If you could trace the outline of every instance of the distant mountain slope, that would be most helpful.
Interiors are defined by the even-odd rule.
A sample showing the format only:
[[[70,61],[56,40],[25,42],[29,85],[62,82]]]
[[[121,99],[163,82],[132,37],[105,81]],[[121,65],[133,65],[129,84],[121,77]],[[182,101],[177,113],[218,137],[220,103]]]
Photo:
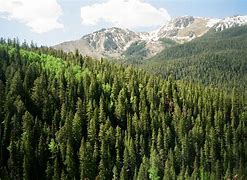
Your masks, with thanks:
[[[113,27],[113,28],[106,29],[102,29],[100,30],[84,36],[80,39],[79,40],[71,41],[59,44],[53,47],[56,49],[61,49],[68,52],[69,51],[75,51],[77,48],[81,54],[87,55],[99,58],[100,57],[112,57],[116,58],[121,56],[121,54],[129,45],[138,40],[140,40],[140,38],[138,34],[130,30]]]
[[[158,37],[161,38],[169,38],[175,40],[179,42],[184,42],[189,41],[197,37],[199,37],[206,33],[211,27],[212,22],[216,23],[220,20],[216,19],[214,19],[198,17],[189,16],[186,16],[182,17],[176,18],[172,20],[167,24],[162,27],[158,32]]]
[[[82,40],[85,40],[92,49],[97,52],[103,55],[104,56],[113,56],[113,57],[121,55],[121,54],[129,45],[138,40],[140,40],[140,36],[136,33],[127,29],[122,29],[114,27],[115,28],[104,29],[95,32],[91,34],[86,35],[82,37]]]
[[[236,28],[226,30],[221,32],[218,32],[210,31],[202,37],[194,40],[190,42],[182,44],[180,44],[171,48],[164,50],[152,58],[153,59],[171,59],[190,56],[200,53],[209,51],[213,52],[221,50],[236,49],[242,49],[247,47],[247,44],[245,45],[241,42],[246,40],[247,34],[247,26]],[[245,46],[240,46],[240,44],[242,45],[243,44]]]
[[[114,27],[106,29],[104,28],[100,30],[84,36],[78,40],[66,42],[54,46],[55,49],[61,49],[67,52],[74,51],[78,49],[81,54],[85,55],[89,55],[97,58],[101,57],[122,58],[129,58],[128,53],[124,53],[127,51],[133,51],[137,43],[145,44],[143,51],[145,51],[145,55],[140,58],[150,57],[164,49],[164,45],[156,40],[154,41],[152,37],[149,33],[144,33],[146,32],[140,33],[134,32],[130,30]]]
[[[211,30],[205,35],[190,42],[174,46],[163,51],[150,59],[146,60],[143,66],[148,69],[152,69],[153,72],[166,76],[173,75],[177,79],[191,80],[195,82],[199,82],[206,85],[217,85],[222,84],[231,87],[246,87],[247,83],[247,34],[247,26],[243,26],[225,30],[221,32],[216,32]]]
[[[209,18],[188,16],[181,16],[173,19],[169,22],[158,29],[152,32],[135,32],[127,29],[123,29],[114,27],[106,29],[105,28],[100,30],[84,36],[78,40],[66,42],[54,46],[55,49],[61,49],[68,52],[78,49],[81,54],[96,57],[96,58],[105,57],[125,59],[146,59],[151,57],[162,51],[164,49],[169,48],[171,44],[164,43],[164,38],[165,40],[169,39],[178,43],[182,43],[190,41],[194,39],[202,36],[209,31],[221,31],[233,27],[241,26],[247,24],[247,16],[238,16],[228,17],[222,20]],[[138,53],[133,51],[138,50]]]
[[[247,15],[243,16],[237,16],[227,17],[215,24],[213,27],[216,31],[221,31],[225,29],[228,29],[233,27],[237,27],[245,25],[247,25]]]
[[[79,52],[79,53],[85,55],[91,56],[97,58],[99,58],[103,56],[99,53],[95,51],[91,48],[86,40],[80,39],[79,40],[71,41],[64,42],[53,47],[56,49],[62,50],[66,52],[74,52],[77,48]]]

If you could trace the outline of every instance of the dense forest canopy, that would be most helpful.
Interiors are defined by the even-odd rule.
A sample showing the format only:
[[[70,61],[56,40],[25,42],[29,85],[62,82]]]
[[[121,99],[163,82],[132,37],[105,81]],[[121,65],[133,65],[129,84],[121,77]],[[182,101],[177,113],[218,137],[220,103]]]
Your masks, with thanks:
[[[245,94],[233,88],[230,93],[223,88],[204,87],[196,84],[179,82],[170,77],[165,80],[158,76],[152,75],[143,70],[136,69],[131,66],[125,66],[110,63],[104,60],[96,61],[89,57],[82,57],[78,52],[69,54],[47,48],[38,48],[33,45],[29,46],[25,43],[20,45],[17,40],[1,40],[0,49],[0,179],[7,179],[138,179],[142,180],[147,179],[222,179],[232,178],[247,179],[247,110]]]

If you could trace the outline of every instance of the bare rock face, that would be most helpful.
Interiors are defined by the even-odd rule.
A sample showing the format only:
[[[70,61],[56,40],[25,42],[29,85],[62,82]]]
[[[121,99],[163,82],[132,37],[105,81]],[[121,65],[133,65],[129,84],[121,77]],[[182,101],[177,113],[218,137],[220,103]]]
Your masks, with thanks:
[[[162,27],[158,33],[158,36],[161,38],[169,38],[179,42],[184,42],[189,41],[197,37],[199,37],[206,33],[210,28],[210,26],[208,26],[208,24],[211,19],[209,18],[195,17],[189,16],[186,16],[182,17],[176,18],[170,21],[169,23]]]
[[[105,28],[100,30],[84,36],[80,39],[79,40],[71,41],[59,44],[53,47],[57,48],[55,49],[60,49],[64,50],[68,52],[71,51],[75,51],[77,48],[81,54],[85,55],[89,55],[97,58],[102,57],[120,57],[123,51],[131,44],[136,41],[140,40],[140,38],[138,34],[134,32],[127,29],[123,29],[114,27],[113,28],[105,29]]]
[[[141,39],[140,38],[138,34],[134,32],[127,29],[122,29],[114,27],[112,28],[106,29],[102,29],[91,34],[86,35],[81,38],[86,41],[87,41],[90,47],[97,51],[97,50],[111,54],[112,53],[121,53],[126,47],[127,46],[133,42],[134,42]]]
[[[128,55],[133,55],[142,56],[143,59],[153,56],[172,44],[177,43],[182,43],[190,41],[205,34],[211,29],[217,31],[221,31],[228,28],[245,25],[247,24],[247,16],[238,16],[228,17],[222,20],[209,18],[188,16],[181,16],[173,19],[169,22],[158,29],[152,32],[135,32],[127,29],[123,29],[115,27],[100,30],[84,36],[79,40],[64,42],[53,47],[56,49],[61,49],[68,52],[78,49],[81,54],[90,56],[98,58],[102,57],[119,58],[128,58]],[[133,53],[134,51],[138,51],[137,53]]]

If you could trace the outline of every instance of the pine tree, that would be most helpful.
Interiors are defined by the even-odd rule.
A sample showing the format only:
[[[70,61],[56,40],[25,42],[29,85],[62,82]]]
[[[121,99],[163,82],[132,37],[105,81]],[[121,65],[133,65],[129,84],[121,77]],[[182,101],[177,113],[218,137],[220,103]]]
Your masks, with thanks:
[[[74,139],[76,145],[79,144],[82,137],[82,120],[79,114],[80,113],[75,113],[75,115],[73,119],[72,126],[72,131]]]
[[[68,140],[67,139],[67,143],[66,145],[67,149],[66,150],[66,154],[64,164],[66,167],[67,175],[68,179],[72,179],[76,178],[76,172],[79,172],[75,169],[77,169],[76,166],[74,158],[74,154],[72,146],[70,141]]]
[[[53,173],[52,180],[56,180],[60,179],[60,169],[58,159],[56,156],[54,164],[54,169]]]
[[[118,171],[116,166],[114,166],[112,171],[113,175],[112,179],[114,180],[118,180],[119,179],[118,175]]]
[[[147,180],[149,179],[148,172],[149,166],[148,159],[144,156],[143,156],[141,165],[140,166],[137,178],[139,180]]]
[[[29,112],[25,112],[25,113],[22,119],[23,119],[23,126],[22,143],[22,150],[24,155],[23,156],[23,179],[31,179],[32,177],[32,172],[31,174],[32,168],[33,159],[32,161],[33,155],[32,141],[31,139],[32,135],[31,133],[31,129],[33,121],[33,118]]]
[[[150,160],[150,167],[148,171],[149,173],[149,178],[152,180],[158,180],[160,179],[159,172],[159,163],[157,153],[154,147],[151,149]]]
[[[128,104],[127,97],[127,93],[125,88],[123,88],[119,93],[116,105],[115,114],[116,112],[116,117],[117,117],[119,121],[118,124],[122,127],[126,127],[127,123],[127,110],[128,110],[127,108]]]
[[[82,139],[80,148],[79,152],[80,168],[80,178],[83,179],[87,179],[87,178],[91,179],[95,178],[95,171],[94,167],[96,162],[93,157],[93,150],[90,143],[89,142],[85,142],[84,139]]]

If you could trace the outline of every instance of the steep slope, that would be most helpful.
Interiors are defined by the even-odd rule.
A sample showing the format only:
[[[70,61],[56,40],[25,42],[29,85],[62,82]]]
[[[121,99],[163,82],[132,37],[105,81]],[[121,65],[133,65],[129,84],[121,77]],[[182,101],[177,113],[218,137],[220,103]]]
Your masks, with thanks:
[[[226,29],[232,28],[233,27],[237,27],[247,25],[247,16],[233,16],[231,17],[227,17],[217,23],[213,26],[213,29],[216,31],[222,31]]]
[[[113,57],[115,58],[120,57],[122,52],[132,43],[140,39],[139,35],[136,33],[127,29],[122,29],[114,27],[112,28],[106,29],[102,29],[100,30],[84,36],[81,39],[67,42],[54,46],[55,49],[61,49],[67,52],[71,51],[75,51],[77,48],[81,54],[85,55],[89,55],[95,57]]]
[[[164,26],[159,30],[157,35],[158,39],[161,38],[167,38],[175,40],[179,42],[184,42],[189,41],[197,37],[199,37],[206,33],[211,27],[210,25],[214,22],[215,23],[216,23],[220,20],[207,18],[189,16],[185,16],[183,17],[179,17],[172,20],[167,24]]]
[[[172,74],[177,79],[183,79],[201,83],[207,85],[216,85],[214,86],[224,85],[230,87],[238,87],[247,88],[247,51],[246,53],[247,45],[247,26],[243,26],[225,30],[221,32],[215,32],[213,29],[203,36],[190,42],[175,46],[165,50],[145,62],[143,66],[149,69],[156,73],[161,74],[166,77]]]
[[[180,43],[185,41],[189,41],[194,38],[200,36],[210,28],[206,24],[211,20],[207,18],[195,18],[191,16],[185,16],[183,17],[179,17],[174,19],[166,25],[152,32],[134,32],[127,29],[116,28],[116,27],[105,29],[100,30],[84,36],[78,40],[66,42],[54,46],[55,49],[61,49],[67,52],[74,51],[78,49],[81,54],[88,55],[99,58],[100,57],[127,58],[137,58],[144,59],[153,56],[167,47],[167,46],[164,42],[164,39],[171,39]],[[138,55],[136,56],[133,55],[129,56],[129,52],[134,51],[134,50],[138,44],[145,44],[142,50],[141,57],[139,53],[133,53]],[[168,47],[171,45],[168,43]]]
[[[173,19],[169,22],[160,28],[152,32],[134,32],[130,30],[113,27],[114,28],[103,29],[84,36],[80,39],[75,41],[71,41],[59,44],[53,47],[56,49],[61,49],[68,52],[78,49],[81,54],[85,55],[89,55],[97,58],[104,57],[116,58],[125,59],[140,59],[140,60],[152,57],[166,48],[170,47],[170,43],[166,44],[168,38],[169,39],[181,44],[202,36],[209,31],[221,31],[230,28],[240,26],[247,24],[247,16],[238,16],[228,17],[222,20],[218,19],[188,16],[181,16]],[[138,52],[130,53],[135,51],[137,48]]]
[[[58,50],[62,50],[66,52],[75,52],[75,50],[78,50],[80,54],[91,56],[97,58],[99,58],[103,56],[98,52],[91,48],[89,44],[86,40],[82,39],[77,40],[64,42],[60,44],[54,46],[53,48],[57,49]]]
[[[140,36],[136,33],[127,29],[123,29],[114,27],[115,28],[104,29],[94,32],[94,33],[83,36],[82,39],[88,42],[89,46],[95,51],[103,55],[104,56],[111,56],[116,57],[120,55],[129,45],[138,40],[140,40]]]

